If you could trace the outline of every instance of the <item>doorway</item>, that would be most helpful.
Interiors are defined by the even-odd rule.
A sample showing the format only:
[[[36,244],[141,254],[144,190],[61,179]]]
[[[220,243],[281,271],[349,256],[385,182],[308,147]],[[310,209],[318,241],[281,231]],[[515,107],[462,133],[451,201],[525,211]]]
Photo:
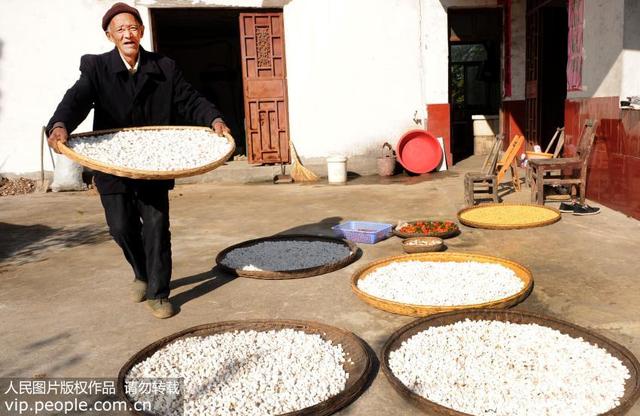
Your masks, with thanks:
[[[558,127],[564,127],[564,110],[567,93],[567,79],[566,70],[567,66],[568,16],[565,1],[542,8],[542,41],[540,81],[540,130],[541,134],[540,143],[544,150]]]
[[[284,51],[284,28],[281,10],[267,9],[170,8],[166,9],[151,9],[151,23],[153,27],[153,43],[156,51],[175,60],[188,82],[205,97],[216,105],[222,113],[236,144],[236,154],[246,155],[249,163],[258,164],[286,163],[290,162],[288,126],[288,112],[286,82],[286,67]]]
[[[200,93],[218,107],[230,129],[236,145],[236,154],[246,155],[246,141],[245,136],[243,94],[238,12],[230,10],[210,10],[200,9],[151,9],[151,23],[153,27],[153,41],[155,51],[174,59],[183,73],[186,80]],[[185,124],[182,119],[175,122]]]
[[[557,128],[564,126],[564,108],[567,95],[567,80],[566,73],[567,63],[568,17],[566,0],[528,0],[527,7],[527,64],[526,113],[527,124],[525,133],[528,141],[532,144],[540,144],[543,149],[547,146]]]
[[[450,9],[448,14],[449,22],[449,96],[451,128],[451,148],[453,164],[474,154],[474,145],[472,115],[497,115],[500,107],[500,64],[502,33],[502,9]]]

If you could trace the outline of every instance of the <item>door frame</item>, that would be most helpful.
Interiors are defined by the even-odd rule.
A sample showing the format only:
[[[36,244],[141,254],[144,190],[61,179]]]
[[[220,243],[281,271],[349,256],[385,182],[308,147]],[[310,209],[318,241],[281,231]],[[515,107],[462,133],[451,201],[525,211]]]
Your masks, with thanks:
[[[267,162],[270,163],[290,163],[291,157],[289,145],[290,141],[289,109],[288,100],[288,92],[286,62],[286,42],[284,30],[284,18],[283,7],[287,4],[289,0],[282,0],[282,7],[220,7],[208,5],[196,6],[191,5],[179,0],[166,0],[157,2],[160,4],[151,7],[147,7],[150,27],[148,31],[151,36],[151,46],[153,51],[158,51],[158,42],[157,17],[154,10],[177,9],[203,9],[209,12],[223,11],[227,13],[230,11],[237,15],[238,27],[241,24],[240,17],[242,13],[263,13],[267,14],[272,13],[276,13],[280,14],[282,21],[282,51],[284,71],[284,110],[286,113],[286,146],[283,147],[283,157],[278,162]],[[246,109],[247,95],[247,89],[245,83],[245,77],[242,73],[243,81],[243,95],[242,99],[245,104],[245,117],[244,121],[245,133],[245,147],[248,157],[250,147],[247,122],[248,120],[248,114]],[[241,36],[239,34],[238,39],[238,45],[243,48]],[[244,73],[242,60],[239,65]],[[253,163],[264,163],[261,161],[253,161]]]

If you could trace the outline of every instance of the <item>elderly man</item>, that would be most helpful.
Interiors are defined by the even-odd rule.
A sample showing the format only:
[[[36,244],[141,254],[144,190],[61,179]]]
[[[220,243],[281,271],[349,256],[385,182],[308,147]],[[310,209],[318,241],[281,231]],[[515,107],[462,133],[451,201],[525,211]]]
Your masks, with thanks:
[[[123,3],[116,3],[103,15],[102,26],[108,39],[116,45],[109,53],[82,56],[80,64],[80,78],[66,93],[47,126],[49,146],[56,150],[59,143],[65,143],[69,135],[86,117],[90,110],[94,109],[94,130],[151,125],[173,125],[179,117],[196,125],[209,126],[220,135],[229,131],[216,107],[200,95],[184,79],[173,60],[144,50],[139,43],[145,32],[139,11]],[[134,279],[131,289],[134,302],[145,301],[156,318],[168,318],[176,312],[168,299],[172,265],[170,240],[168,191],[173,188],[174,182],[163,180],[133,180],[96,171],[95,179],[111,235],[123,251],[125,258],[133,267]]]

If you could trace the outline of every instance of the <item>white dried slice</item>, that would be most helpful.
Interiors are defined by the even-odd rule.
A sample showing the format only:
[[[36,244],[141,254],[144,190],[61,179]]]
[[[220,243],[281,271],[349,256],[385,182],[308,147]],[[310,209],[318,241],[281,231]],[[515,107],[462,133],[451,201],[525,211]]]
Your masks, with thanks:
[[[236,248],[228,252],[220,262],[226,266],[233,269],[249,271],[290,271],[322,266],[340,261],[346,258],[351,254],[349,248],[343,244],[325,241],[280,240],[282,241],[263,241],[249,246]]]
[[[465,262],[402,261],[404,262],[393,262],[375,269],[364,278],[358,281],[358,288],[368,294],[383,299],[403,303],[417,305],[440,306],[467,305],[484,303],[506,298],[516,294],[524,288],[524,282],[510,269],[499,264],[477,262],[471,261]]]
[[[155,171],[173,171],[197,168],[219,160],[230,151],[232,146],[225,137],[221,137],[204,129],[186,129],[170,129],[126,130],[104,135],[74,138],[68,142],[68,146],[77,153],[90,159],[109,165],[131,169]]]
[[[402,343],[401,347],[389,354],[389,366],[395,376],[412,391],[429,400],[461,412],[477,415],[516,416],[595,416],[618,406],[624,394],[625,381],[630,377],[628,368],[618,359],[606,351],[579,338],[574,338],[551,328],[535,324],[517,324],[506,322],[465,320],[454,324],[429,328],[416,334]]]
[[[127,375],[125,380],[134,382],[142,378],[183,378],[183,390],[184,406],[169,395],[140,392],[129,396],[134,400],[153,403],[153,413],[160,415],[275,415],[302,409],[316,404],[338,394],[345,389],[348,373],[344,371],[345,353],[340,344],[334,345],[317,334],[311,334],[291,329],[264,332],[248,331],[237,331],[201,337],[192,337],[180,339],[164,347],[142,362],[134,366]]]

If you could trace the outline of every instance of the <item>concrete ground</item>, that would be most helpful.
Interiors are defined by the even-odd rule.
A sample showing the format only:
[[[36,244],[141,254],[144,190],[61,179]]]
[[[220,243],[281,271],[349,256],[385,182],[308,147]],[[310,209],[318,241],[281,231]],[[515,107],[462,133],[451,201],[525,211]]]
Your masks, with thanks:
[[[345,220],[392,221],[426,218],[456,218],[456,212],[463,207],[462,176],[466,170],[477,168],[479,159],[472,158],[459,164],[449,172],[419,177],[396,177],[387,181],[376,177],[360,177],[341,187],[320,183],[307,185],[239,184],[215,184],[180,185],[171,194],[171,224],[174,262],[172,300],[180,307],[179,315],[167,320],[154,319],[142,304],[133,304],[127,298],[127,284],[133,276],[118,247],[109,238],[98,196],[87,192],[31,195],[0,198],[0,329],[1,337],[0,376],[114,377],[127,359],[141,348],[166,335],[198,324],[235,319],[299,319],[319,321],[355,332],[377,352],[392,332],[415,318],[394,315],[373,308],[357,299],[350,289],[349,278],[355,270],[373,260],[403,252],[396,236],[375,245],[360,245],[364,255],[354,264],[333,273],[299,280],[271,281],[233,278],[212,269],[216,254],[223,248],[245,240],[284,232],[329,233],[331,226]],[[504,257],[524,264],[534,273],[535,287],[532,294],[515,309],[547,314],[591,329],[620,343],[640,358],[640,292],[637,287],[640,244],[640,223],[604,206],[600,215],[589,217],[566,215],[555,225],[525,230],[495,231],[463,227],[461,236],[447,241],[450,251],[477,252]],[[417,413],[416,409],[399,397],[380,371],[370,388],[339,415],[396,415]],[[506,196],[505,201],[528,201],[529,189]],[[628,414],[640,416],[640,403]]]

